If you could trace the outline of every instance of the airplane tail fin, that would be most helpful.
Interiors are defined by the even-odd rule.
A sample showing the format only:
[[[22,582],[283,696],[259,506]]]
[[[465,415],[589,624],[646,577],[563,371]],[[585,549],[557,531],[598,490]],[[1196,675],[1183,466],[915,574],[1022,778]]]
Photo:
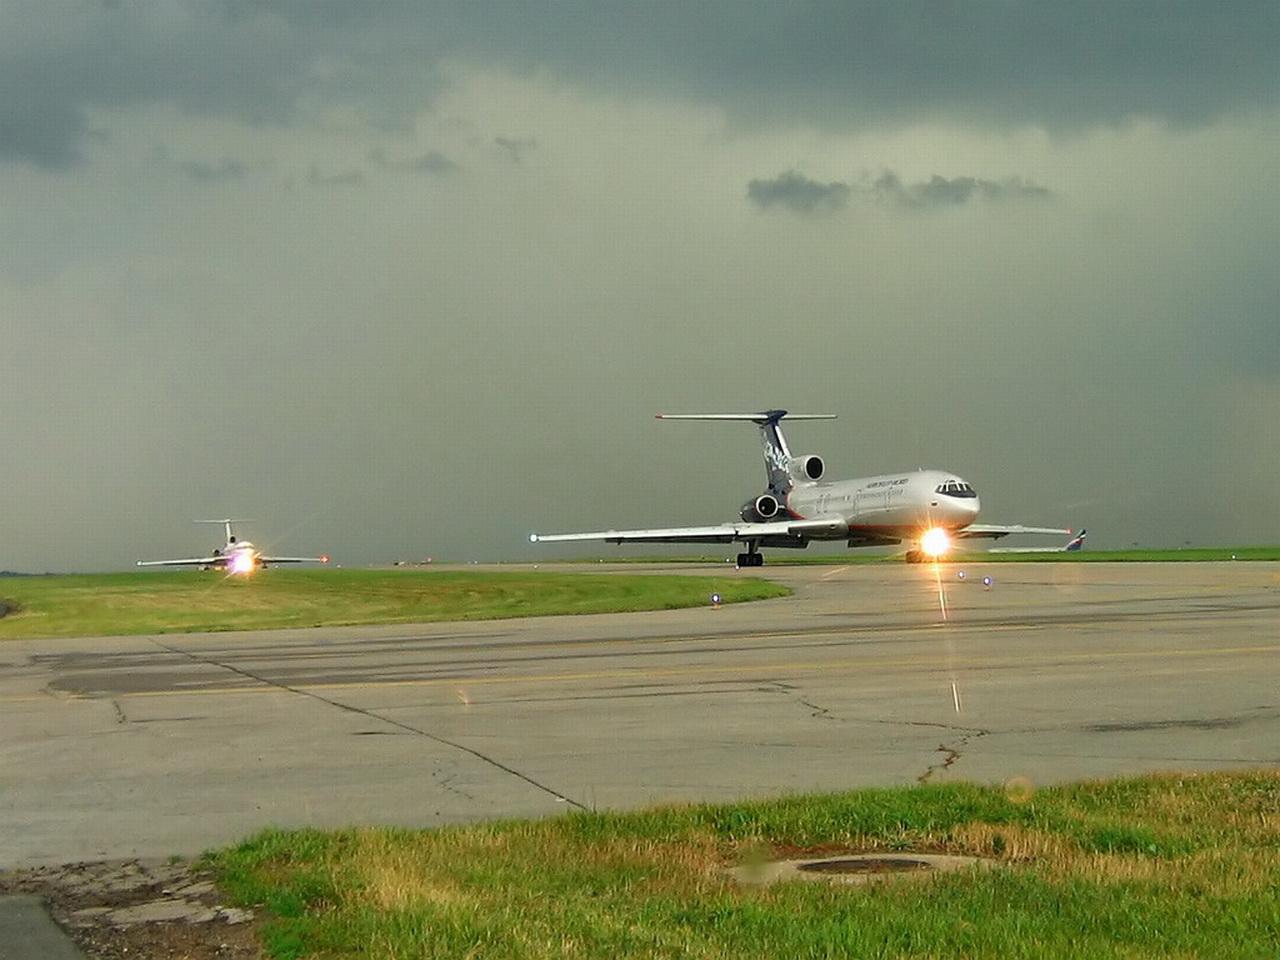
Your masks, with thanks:
[[[232,525],[236,523],[254,522],[247,519],[226,518],[215,520],[197,520],[192,522],[199,524],[212,524],[223,525],[225,530],[226,542],[228,544],[236,542]]]
[[[817,463],[798,464],[790,451],[780,426],[780,421],[785,418],[792,420],[828,420],[837,418],[835,414],[794,414],[784,410],[777,409],[754,413],[696,414],[657,414],[658,420],[744,421],[755,423],[760,429],[762,448],[770,490],[781,497],[790,490],[797,475],[806,475],[811,479],[818,479],[823,471],[820,458],[814,457],[806,458]]]
[[[1078,535],[1068,542],[1063,549],[1068,552],[1074,552],[1082,550],[1086,539],[1087,533],[1087,529],[1081,529]]]

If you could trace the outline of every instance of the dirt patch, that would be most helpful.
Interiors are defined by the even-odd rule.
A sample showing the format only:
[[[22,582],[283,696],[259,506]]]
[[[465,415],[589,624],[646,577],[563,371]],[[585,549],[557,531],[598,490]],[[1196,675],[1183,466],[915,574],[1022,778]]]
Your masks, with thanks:
[[[92,960],[134,960],[139,957],[166,960],[258,960],[263,956],[255,932],[256,923],[251,912],[225,905],[211,877],[187,862],[131,860],[73,864],[0,873],[0,893],[28,893],[43,897],[54,919]]]

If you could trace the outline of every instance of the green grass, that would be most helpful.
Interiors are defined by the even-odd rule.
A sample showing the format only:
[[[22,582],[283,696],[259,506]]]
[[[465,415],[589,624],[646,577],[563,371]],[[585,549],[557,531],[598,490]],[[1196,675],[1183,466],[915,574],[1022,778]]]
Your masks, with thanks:
[[[754,577],[719,578],[648,575],[569,574],[552,572],[472,572],[272,570],[245,577],[193,572],[20,577],[0,579],[0,601],[11,609],[0,621],[0,638],[116,635],[502,618],[667,609],[705,604],[713,591],[730,603],[788,595],[789,589]]]
[[[260,932],[270,957],[699,958],[962,958],[1151,957],[1273,958],[1280,949],[1280,773],[1157,776],[1070,785],[1031,792],[959,784],[857,792],[728,805],[663,808],[628,814],[581,813],[550,820],[489,824],[433,830],[270,831],[209,858],[223,889],[239,905],[256,907],[267,919]],[[762,888],[737,886],[722,868],[771,856],[904,848],[996,857],[1003,869],[895,879],[861,889],[798,882]]]
[[[946,562],[1205,562],[1232,561],[1280,561],[1280,546],[1254,546],[1250,547],[1206,547],[1155,549],[1052,551],[1029,553],[992,553],[982,549],[953,553]],[[886,554],[852,550],[847,553],[809,553],[791,550],[766,550],[767,566],[822,564],[833,565],[903,562],[901,552]],[[724,564],[726,556],[701,554],[688,556],[630,556],[598,557],[562,562],[585,563],[599,562],[651,564],[704,563]]]

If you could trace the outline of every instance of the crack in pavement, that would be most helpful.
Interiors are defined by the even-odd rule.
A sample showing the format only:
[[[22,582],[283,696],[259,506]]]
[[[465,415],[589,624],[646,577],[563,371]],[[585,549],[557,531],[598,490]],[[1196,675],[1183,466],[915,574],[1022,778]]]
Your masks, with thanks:
[[[832,714],[829,708],[822,707],[802,697],[796,697],[797,702],[813,711],[811,715],[813,718],[839,722],[842,718],[836,716]]]
[[[759,689],[764,692],[778,691],[790,696],[799,704],[811,710],[814,718],[852,724],[877,725],[930,728],[957,732],[965,734],[964,741],[979,736],[985,736],[994,732],[985,728],[927,721],[916,721],[892,719],[848,718],[834,714],[830,708],[824,707],[800,695],[798,687],[776,680],[769,680]]]
[[[938,745],[935,752],[942,754],[942,758],[939,762],[929,765],[921,775],[916,778],[918,783],[923,784],[928,783],[935,773],[951,768],[962,756],[962,749],[972,740],[988,735],[991,731],[975,727],[973,731],[955,741],[953,746],[943,743]]]
[[[148,638],[155,646],[198,663],[215,666],[259,683],[312,699],[344,711],[356,714],[389,725],[467,754],[494,768],[518,779],[561,802],[583,811],[588,809],[585,805],[486,754],[458,742],[396,719],[384,716],[374,711],[338,701],[315,692],[264,677],[246,669],[201,656],[164,643],[153,638]],[[458,789],[445,787],[458,794]]]
[[[433,776],[437,777],[440,787],[446,791],[469,800],[477,800],[475,796],[455,785],[459,777],[459,773],[456,763],[449,763],[453,771],[446,774],[439,771],[433,771]]]
[[[936,722],[900,720],[859,718],[849,722],[873,725],[883,725],[917,727],[946,730],[964,733],[970,736],[978,735],[983,736],[993,733],[989,729]]]
[[[829,708],[823,707],[811,701],[800,695],[797,687],[777,680],[768,680],[761,689],[765,692],[775,691],[783,693],[802,706],[810,710],[812,718],[837,722],[841,722],[843,718],[834,715]]]
[[[927,784],[937,772],[951,768],[962,756],[962,749],[972,740],[988,735],[993,732],[986,728],[962,726],[938,722],[858,718],[849,722],[857,723],[906,727],[918,727],[948,730],[963,734],[951,744],[939,744],[935,751],[943,755],[939,761],[930,765],[916,779],[919,784]],[[760,689],[765,692],[776,691],[784,694],[794,701],[810,710],[813,718],[844,723],[845,718],[833,714],[830,709],[817,704],[801,695],[796,686],[775,680],[766,680]]]

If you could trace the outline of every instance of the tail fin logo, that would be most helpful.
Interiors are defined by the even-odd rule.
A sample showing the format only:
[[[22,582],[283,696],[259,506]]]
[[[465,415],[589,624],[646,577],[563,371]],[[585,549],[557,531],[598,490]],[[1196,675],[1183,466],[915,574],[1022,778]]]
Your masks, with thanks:
[[[790,461],[789,457],[781,448],[771,441],[766,441],[765,446],[765,457],[769,466],[776,470],[784,473],[789,469]]]

